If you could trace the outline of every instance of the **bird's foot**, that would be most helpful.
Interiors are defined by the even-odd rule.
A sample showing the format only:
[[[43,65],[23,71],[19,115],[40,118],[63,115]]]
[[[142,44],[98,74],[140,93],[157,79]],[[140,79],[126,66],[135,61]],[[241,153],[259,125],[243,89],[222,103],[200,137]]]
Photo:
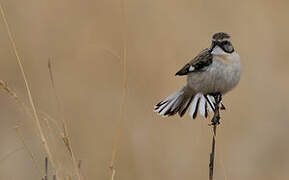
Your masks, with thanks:
[[[226,110],[226,108],[222,102],[219,104],[221,105],[220,108],[222,110]]]
[[[212,119],[210,124],[208,125],[211,126],[215,126],[220,124],[220,116],[214,116]]]
[[[219,109],[225,109],[225,107],[222,103],[221,100],[222,102],[222,95],[220,93],[216,93],[214,94],[213,95],[213,96],[215,100],[215,104],[214,104],[215,106],[214,115],[212,119],[210,124],[208,125],[212,126],[216,126],[220,124],[220,118]]]

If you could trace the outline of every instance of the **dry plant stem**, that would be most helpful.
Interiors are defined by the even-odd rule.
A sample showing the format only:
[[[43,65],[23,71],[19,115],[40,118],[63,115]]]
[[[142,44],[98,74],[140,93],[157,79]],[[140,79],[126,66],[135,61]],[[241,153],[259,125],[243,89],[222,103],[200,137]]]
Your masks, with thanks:
[[[27,114],[28,115],[33,117],[31,109],[22,101],[18,98],[17,94],[11,90],[11,89],[7,84],[7,83],[1,80],[0,81],[0,86],[9,96],[10,97],[24,110]],[[38,111],[39,114],[43,116],[45,121],[46,119],[53,123],[56,127],[59,133],[61,130],[56,121],[46,113],[41,111]],[[19,124],[18,126],[14,128],[17,130],[19,129]],[[20,124],[19,121],[18,123]]]
[[[21,109],[22,107],[28,115],[31,115],[31,110],[30,112],[29,107],[26,106],[24,102],[20,100],[15,92],[9,87],[7,83],[1,80],[0,81],[0,87],[14,100],[15,100],[18,105],[20,105]],[[24,147],[27,151],[28,152],[30,157],[39,173],[40,175],[41,173],[40,166],[39,168],[37,161],[36,163],[36,159],[34,155],[25,142],[24,139],[23,135],[21,134],[19,129],[20,125],[16,125],[18,126],[14,127],[15,130]],[[46,116],[49,118],[51,118],[48,115],[44,114]],[[53,120],[52,118],[51,122]],[[20,124],[19,121],[18,123]]]
[[[44,180],[48,180],[48,159],[49,158],[45,157],[45,173]]]
[[[81,173],[80,168],[78,165],[75,155],[72,149],[68,132],[68,124],[66,120],[63,115],[63,110],[58,96],[56,90],[54,78],[52,70],[51,58],[49,58],[48,63],[48,67],[50,78],[50,79],[56,100],[57,105],[59,110],[59,114],[61,115],[62,127],[63,131],[63,135],[62,139],[69,152],[72,159],[73,164],[75,169],[77,173],[78,179],[81,180],[83,179],[83,177]]]
[[[17,94],[9,87],[7,83],[1,80],[0,81],[0,87],[14,100],[15,100],[18,105],[20,105],[20,107],[24,109],[27,114],[33,117],[32,112],[26,104],[18,98]],[[35,158],[34,155],[25,142],[25,141],[22,134],[21,134],[19,130],[19,126],[18,124],[15,128],[16,131],[18,136],[25,148],[29,154],[36,168],[39,172],[39,174],[42,174],[40,168],[37,163]],[[51,122],[55,125],[59,133],[62,132],[55,119],[54,119],[44,112],[40,111],[37,112],[44,117],[43,119]],[[82,179],[84,179],[80,171],[81,168],[79,164],[81,163],[78,163],[77,166]],[[73,155],[73,153],[74,152],[70,151],[71,154],[69,155]],[[61,138],[63,138],[64,139],[62,135]],[[67,145],[66,142],[65,145]],[[70,148],[71,150],[73,149],[71,148]],[[75,157],[74,155],[73,157]]]
[[[209,180],[213,180],[214,166],[215,153],[216,135],[216,131],[218,124],[219,126],[220,115],[219,111],[220,107],[219,107],[221,100],[221,94],[218,94],[214,95],[214,96],[216,104],[215,102],[215,108],[214,115],[211,121],[211,125],[213,126],[213,132],[212,149],[210,154],[209,169]]]
[[[33,162],[33,163],[38,171],[39,173],[40,175],[41,173],[41,172],[40,168],[37,163],[36,159],[34,155],[25,142],[24,139],[23,135],[20,133],[18,125],[17,127],[15,127],[16,132],[24,147],[27,151],[28,152],[30,157]]]
[[[116,155],[118,150],[119,142],[119,138],[121,134],[121,125],[125,118],[126,95],[127,87],[127,68],[126,64],[127,56],[127,32],[126,28],[127,22],[125,11],[125,0],[121,0],[120,4],[121,6],[122,27],[122,39],[123,43],[122,54],[122,77],[123,83],[122,81],[123,89],[122,99],[121,108],[121,115],[119,120],[118,121],[116,129],[115,137],[112,154],[110,165],[109,167],[111,171],[111,175],[110,179],[113,180],[114,180],[114,178],[116,173],[115,164]]]
[[[23,147],[19,147],[21,148],[18,148],[10,152],[3,157],[0,158],[0,163],[1,163],[6,160],[13,155],[19,151],[23,150]]]
[[[17,61],[19,67],[24,80],[25,85],[27,92],[30,104],[32,108],[34,118],[36,122],[37,127],[39,131],[41,140],[47,153],[53,167],[55,167],[55,164],[53,160],[52,155],[44,135],[40,122],[36,109],[31,93],[31,92],[26,75],[23,67],[21,59],[18,53],[16,44],[12,36],[12,34],[7,21],[3,8],[1,3],[0,2],[0,7],[1,15],[5,25],[9,38],[13,48],[14,53],[16,57]],[[57,173],[56,174],[57,176]]]
[[[48,63],[48,65],[49,75],[53,90],[54,90],[54,95],[56,99],[56,101],[58,108],[56,108],[60,111],[59,113],[61,116],[62,125],[64,136],[64,137],[68,136],[67,123],[66,119],[63,116],[63,112],[58,95],[56,92],[55,83],[53,74],[52,69],[51,58],[49,58]]]
[[[210,155],[209,170],[209,180],[213,180],[214,165],[215,149],[215,143],[216,129],[217,125],[214,125],[213,128],[214,133],[212,143],[212,149]]]

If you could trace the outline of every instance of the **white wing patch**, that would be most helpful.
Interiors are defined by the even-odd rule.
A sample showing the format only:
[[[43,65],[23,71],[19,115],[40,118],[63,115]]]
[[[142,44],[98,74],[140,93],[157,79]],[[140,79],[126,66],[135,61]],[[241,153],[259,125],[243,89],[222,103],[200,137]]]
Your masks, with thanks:
[[[195,69],[196,68],[191,65],[189,68],[189,72],[191,72],[195,70]]]

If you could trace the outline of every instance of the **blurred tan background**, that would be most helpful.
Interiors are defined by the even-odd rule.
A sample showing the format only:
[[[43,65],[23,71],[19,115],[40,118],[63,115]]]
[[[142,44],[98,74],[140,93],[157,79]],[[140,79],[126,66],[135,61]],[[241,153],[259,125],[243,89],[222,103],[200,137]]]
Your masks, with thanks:
[[[185,83],[185,78],[174,76],[175,72],[202,49],[209,46],[211,37],[215,32],[224,31],[231,34],[233,43],[242,60],[243,69],[242,78],[238,87],[223,98],[228,110],[222,113],[222,123],[218,130],[215,170],[215,179],[254,180],[259,179],[266,180],[279,179],[285,180],[289,178],[289,130],[289,87],[288,83],[289,69],[288,52],[289,48],[288,1],[253,1],[249,0],[237,1],[180,0],[176,1],[158,0],[125,0],[124,5],[126,23],[124,23],[120,1],[116,0],[61,0],[24,0],[5,0],[1,1],[23,62],[37,108],[58,120],[62,116],[69,121],[69,127],[73,150],[77,158],[82,161],[81,169],[85,179],[110,179],[109,165],[118,122],[121,117],[122,81],[122,61],[117,57],[122,57],[123,41],[123,28],[127,37],[127,82],[125,110],[125,118],[121,123],[118,152],[116,158],[116,180],[144,180],[207,179],[209,156],[211,141],[211,129],[208,125],[208,121],[200,117],[196,121],[191,120],[187,114],[181,119],[177,116],[164,119],[156,115],[152,110],[154,104],[181,87]],[[2,89],[0,95],[1,115],[0,138],[0,180],[40,180],[43,173],[43,161],[45,153],[39,138],[34,119],[28,116]],[[27,93],[2,19],[0,20],[0,79],[6,81],[22,100],[28,105]],[[50,57],[52,61],[56,90],[64,111],[61,116],[49,78],[47,62]],[[59,143],[53,150],[54,155],[58,157],[59,170],[63,170],[71,165]],[[14,128],[20,121],[22,137],[35,159],[35,163]],[[56,170],[51,168],[48,173],[53,174]],[[60,134],[53,134],[58,139]]]

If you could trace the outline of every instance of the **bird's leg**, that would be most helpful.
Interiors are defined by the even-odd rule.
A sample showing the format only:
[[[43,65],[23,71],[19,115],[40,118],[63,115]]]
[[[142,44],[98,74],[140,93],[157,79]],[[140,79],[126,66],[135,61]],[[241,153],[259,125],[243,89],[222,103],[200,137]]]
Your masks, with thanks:
[[[214,100],[215,98],[215,102],[214,104],[215,106],[214,115],[211,121],[211,123],[212,124],[209,124],[214,126],[220,124],[220,115],[219,111],[222,98],[222,95],[219,93],[215,93],[217,94],[213,94]]]
[[[219,104],[221,105],[220,109],[222,110],[226,110],[226,108],[222,102]]]

